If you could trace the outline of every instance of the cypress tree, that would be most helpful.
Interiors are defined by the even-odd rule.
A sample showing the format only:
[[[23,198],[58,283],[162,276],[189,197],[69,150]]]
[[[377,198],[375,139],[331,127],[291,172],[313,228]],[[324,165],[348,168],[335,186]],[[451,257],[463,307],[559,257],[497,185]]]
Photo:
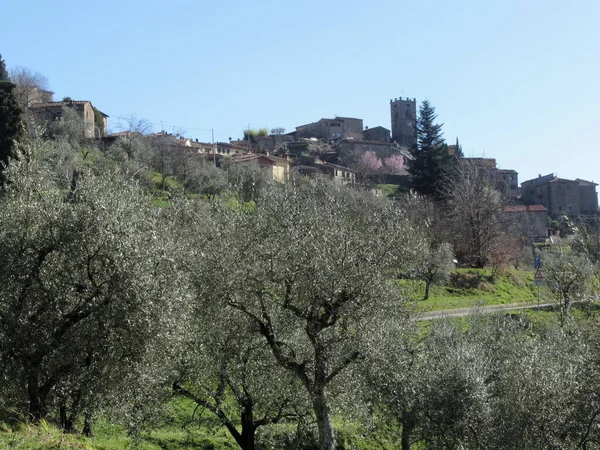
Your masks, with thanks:
[[[6,165],[8,165],[9,159],[13,154],[15,142],[20,136],[22,131],[21,110],[14,94],[15,86],[9,79],[5,64],[0,54],[0,185],[4,185],[2,174]]]

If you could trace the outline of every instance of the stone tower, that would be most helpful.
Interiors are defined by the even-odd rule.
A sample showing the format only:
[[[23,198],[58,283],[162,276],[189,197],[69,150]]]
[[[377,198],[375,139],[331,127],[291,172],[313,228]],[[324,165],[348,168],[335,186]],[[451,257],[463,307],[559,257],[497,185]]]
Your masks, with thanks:
[[[417,116],[416,107],[416,99],[404,99],[401,97],[390,101],[391,123],[392,141],[396,141],[400,145],[410,148],[416,145],[416,120]]]

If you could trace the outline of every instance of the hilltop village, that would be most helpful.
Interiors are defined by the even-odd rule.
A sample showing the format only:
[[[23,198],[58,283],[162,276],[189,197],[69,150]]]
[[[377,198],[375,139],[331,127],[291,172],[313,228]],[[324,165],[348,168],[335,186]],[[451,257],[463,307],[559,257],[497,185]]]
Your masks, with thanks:
[[[0,57],[0,427],[0,449],[162,448],[319,449],[431,449],[600,448],[599,328],[600,234],[596,183],[545,175],[519,184],[517,171],[500,167],[494,158],[465,157],[459,141],[448,146],[431,102],[407,98],[390,100],[390,126],[364,127],[363,119],[347,117],[322,118],[285,130],[245,129],[243,140],[201,142],[185,133],[152,132],[148,122],[135,117],[119,118],[118,133],[108,133],[109,116],[88,101],[66,97],[59,101],[26,71],[7,71]]]
[[[245,130],[244,139],[225,142],[202,142],[192,138],[163,131],[150,135],[167,143],[172,152],[200,154],[208,162],[219,168],[227,167],[231,164],[257,164],[265,169],[273,180],[287,182],[293,172],[308,176],[324,174],[342,183],[360,183],[372,185],[375,190],[380,184],[393,185],[406,190],[410,187],[410,175],[407,168],[413,156],[412,152],[417,146],[417,99],[400,97],[389,100],[391,130],[383,126],[365,127],[361,118],[341,117],[321,118],[313,122],[296,126],[294,131],[288,132],[281,128],[270,130]],[[535,238],[547,237],[552,232],[547,227],[548,217],[567,216],[573,218],[596,214],[598,210],[596,183],[581,179],[569,180],[550,174],[519,183],[517,170],[500,167],[495,158],[462,157],[465,162],[482,168],[496,180],[505,197],[505,212],[519,212],[530,216],[535,226]],[[61,119],[65,108],[75,112],[84,123],[86,138],[95,139],[101,149],[106,150],[121,139],[130,139],[133,134],[147,132],[135,128],[107,134],[109,116],[95,108],[90,101],[66,99],[53,101],[53,92],[33,87],[27,90],[27,104],[31,112],[49,122]],[[451,156],[461,149],[457,139],[456,144],[445,146]]]

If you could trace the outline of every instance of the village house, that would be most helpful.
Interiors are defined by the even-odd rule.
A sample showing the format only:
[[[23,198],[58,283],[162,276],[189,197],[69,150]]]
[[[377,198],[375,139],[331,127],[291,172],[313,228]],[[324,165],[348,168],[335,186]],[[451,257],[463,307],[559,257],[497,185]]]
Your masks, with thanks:
[[[530,236],[534,239],[545,239],[548,235],[548,224],[547,226],[548,210],[542,205],[508,205],[503,208],[502,214],[509,224],[517,223],[518,220],[523,220],[529,231]]]
[[[362,134],[362,139],[365,141],[373,141],[389,143],[390,141],[390,130],[385,128],[381,126],[370,128],[366,127]]]
[[[574,217],[585,215],[596,214],[598,211],[598,202],[596,190],[597,184],[589,181],[579,179],[571,180],[556,177],[553,173],[533,179],[525,181],[521,183],[521,201],[527,205],[540,204],[547,208],[550,214],[559,215],[568,215]]]
[[[231,158],[231,162],[237,164],[257,164],[267,170],[272,180],[284,183],[290,181],[290,176],[292,161],[288,158],[283,158],[272,156],[268,154],[247,154],[243,155],[237,155]]]
[[[338,154],[340,160],[344,164],[351,165],[357,162],[361,155],[367,152],[374,152],[380,160],[396,155],[402,155],[405,160],[405,165],[409,156],[409,152],[407,148],[399,146],[394,143],[378,141],[372,141],[348,139],[345,139],[337,144]]]
[[[485,171],[497,188],[499,189],[509,202],[514,203],[518,201],[519,194],[518,181],[518,172],[512,169],[499,169],[495,158],[471,157],[473,158],[462,158],[463,162],[469,165],[475,166],[481,170]],[[454,153],[457,146],[454,145],[449,146],[449,150]]]
[[[308,131],[310,135],[300,136],[298,137],[314,137],[328,141],[332,140],[350,138],[362,138],[363,126],[363,120],[358,118],[338,117],[337,116],[333,119],[323,118],[316,122],[299,126],[296,127],[296,132],[300,134],[304,131]]]
[[[79,101],[70,100],[58,102],[48,102],[32,103],[29,107],[32,112],[37,114],[38,118],[44,121],[49,122],[61,119],[65,108],[69,108],[76,112],[84,124],[84,135],[88,138],[99,138],[106,135],[107,127],[107,120],[109,116],[98,110],[102,117],[102,121],[99,125],[95,120],[95,114],[93,104],[89,101]]]
[[[210,155],[214,154],[229,157],[248,153],[248,148],[241,145],[223,142],[212,143],[200,142],[196,139],[194,140],[182,138],[183,146],[190,147],[196,149],[197,153],[205,155]]]
[[[294,161],[292,166],[295,171],[306,176],[315,176],[319,174],[325,174],[335,181],[344,184],[353,184],[356,180],[355,171],[349,168],[324,161],[316,157],[312,156],[313,157],[305,157],[297,159]]]

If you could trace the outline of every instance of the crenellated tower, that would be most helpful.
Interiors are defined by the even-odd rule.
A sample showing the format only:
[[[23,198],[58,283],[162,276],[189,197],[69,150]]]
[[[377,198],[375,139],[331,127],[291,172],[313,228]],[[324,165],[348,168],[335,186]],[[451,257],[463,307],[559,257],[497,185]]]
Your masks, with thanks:
[[[400,145],[410,148],[416,145],[416,121],[417,117],[416,104],[416,98],[411,99],[409,98],[404,99],[402,97],[390,100],[391,124],[392,141],[396,141]]]

